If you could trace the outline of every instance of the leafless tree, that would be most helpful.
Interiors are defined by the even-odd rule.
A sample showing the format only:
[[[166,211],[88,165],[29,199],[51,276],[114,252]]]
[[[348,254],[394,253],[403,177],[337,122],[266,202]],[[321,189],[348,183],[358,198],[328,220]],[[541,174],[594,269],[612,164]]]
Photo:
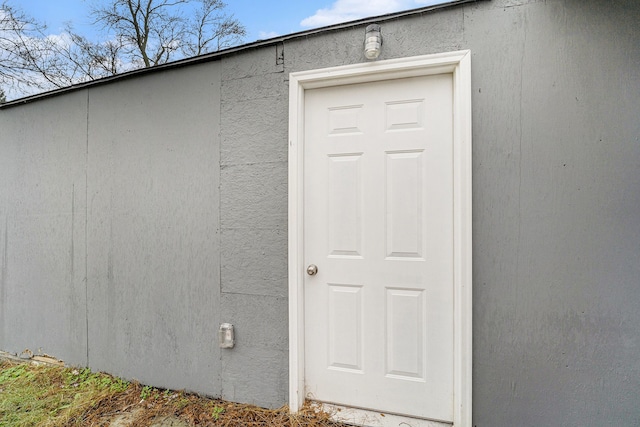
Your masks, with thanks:
[[[70,23],[60,35],[47,35],[45,25],[27,16],[4,0],[0,0],[0,85],[6,90],[0,94],[13,96],[64,87],[117,74],[134,68],[149,67],[187,56],[193,56],[221,49],[241,41],[246,32],[244,27],[233,17],[224,13],[225,4],[220,0],[98,0],[92,11],[96,24],[102,24],[106,41],[94,42],[75,32]]]
[[[200,8],[195,12],[194,16],[193,25],[187,26],[186,33],[190,42],[184,44],[183,49],[185,56],[195,56],[229,47],[241,42],[246,33],[244,26],[240,24],[238,20],[223,13],[223,10],[226,4],[219,0],[202,0]]]
[[[56,55],[58,40],[45,35],[45,26],[26,16],[19,10],[3,2],[0,6],[0,84],[8,86],[23,86],[44,89],[62,86],[68,82],[60,80],[60,75],[58,71],[59,59]]]
[[[0,5],[0,85],[11,89],[10,94],[23,94],[69,86],[81,82],[114,74],[118,71],[109,63],[117,52],[117,47],[110,43],[98,44],[91,43],[83,37],[75,34],[70,26],[60,35],[47,35],[45,25],[27,16],[23,12],[3,1]]]
[[[225,3],[221,0],[110,0],[105,4],[94,6],[92,13],[97,23],[99,23],[122,43],[121,50],[129,62],[137,66],[148,67],[164,63],[187,56],[194,56],[227,47],[240,41],[246,33],[245,28],[232,16],[224,13]]]
[[[67,25],[65,32],[69,39],[69,43],[59,49],[59,53],[64,59],[66,63],[65,73],[73,80],[77,82],[97,79],[114,75],[126,71],[122,63],[120,56],[123,49],[123,43],[118,40],[111,40],[100,43],[96,43],[92,42],[85,37],[75,32],[71,26]]]

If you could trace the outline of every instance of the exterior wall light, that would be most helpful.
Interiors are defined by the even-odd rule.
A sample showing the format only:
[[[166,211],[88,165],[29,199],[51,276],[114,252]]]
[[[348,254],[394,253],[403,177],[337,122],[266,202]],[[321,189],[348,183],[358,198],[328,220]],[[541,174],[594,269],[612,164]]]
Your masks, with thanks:
[[[234,332],[234,328],[232,324],[228,323],[221,323],[219,330],[219,344],[220,348],[233,348],[235,344]]]
[[[366,58],[370,60],[375,60],[380,55],[382,42],[382,38],[380,29],[380,25],[376,24],[371,24],[366,27],[365,41],[364,44],[364,53]]]

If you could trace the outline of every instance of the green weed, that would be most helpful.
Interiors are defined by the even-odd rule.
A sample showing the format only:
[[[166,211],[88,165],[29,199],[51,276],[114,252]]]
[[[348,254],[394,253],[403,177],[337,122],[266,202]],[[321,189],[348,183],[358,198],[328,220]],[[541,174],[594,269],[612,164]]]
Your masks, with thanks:
[[[175,417],[200,425],[219,425],[251,427],[343,427],[329,420],[328,415],[312,407],[303,408],[301,414],[290,414],[286,406],[279,410],[270,410],[249,405],[235,404],[217,399],[211,399],[180,391],[163,390],[99,373],[92,372],[89,368],[64,368],[57,366],[38,366],[27,363],[18,364],[0,360],[0,427],[76,427],[109,425],[109,419],[123,413],[134,414],[132,422],[137,427],[150,427],[158,418]]]
[[[141,400],[147,400],[150,398],[157,398],[158,394],[158,390],[156,388],[149,386],[144,386],[141,391],[140,396]]]
[[[219,419],[220,415],[224,413],[225,409],[223,407],[215,405],[212,411],[212,418],[216,421]]]
[[[95,405],[111,393],[125,390],[130,384],[126,381],[103,374],[94,373],[89,369],[76,369],[47,366],[35,366],[27,364],[11,365],[4,362],[0,367],[0,426],[36,426],[40,427],[81,426],[81,419],[78,415]]]

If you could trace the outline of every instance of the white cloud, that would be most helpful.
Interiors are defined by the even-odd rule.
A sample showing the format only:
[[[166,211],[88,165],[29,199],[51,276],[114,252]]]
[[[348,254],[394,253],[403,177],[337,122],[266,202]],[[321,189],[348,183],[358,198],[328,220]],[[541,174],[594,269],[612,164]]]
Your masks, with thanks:
[[[272,31],[260,31],[258,37],[259,40],[264,40],[276,37],[280,35],[276,32]]]
[[[375,16],[419,7],[448,2],[449,0],[337,0],[328,8],[320,9],[313,15],[302,20],[300,25],[304,27],[319,27],[355,20],[366,17]]]
[[[65,32],[58,34],[51,34],[46,37],[47,40],[51,43],[55,45],[59,46],[63,48],[68,48],[71,44],[71,38],[69,34]]]

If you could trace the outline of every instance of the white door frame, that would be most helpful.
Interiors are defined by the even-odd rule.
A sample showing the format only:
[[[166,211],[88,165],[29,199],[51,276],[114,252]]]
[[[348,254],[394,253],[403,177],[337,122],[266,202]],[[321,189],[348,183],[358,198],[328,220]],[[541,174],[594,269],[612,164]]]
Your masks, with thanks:
[[[472,421],[472,227],[471,108],[471,89],[470,50],[453,52],[373,62],[291,73],[289,89],[289,170],[288,213],[289,235],[288,245],[289,307],[289,405],[292,412],[297,412],[304,402],[305,379],[304,374],[304,264],[304,122],[305,90],[316,88],[445,73],[453,73],[453,89],[454,233],[454,427],[471,427]]]

